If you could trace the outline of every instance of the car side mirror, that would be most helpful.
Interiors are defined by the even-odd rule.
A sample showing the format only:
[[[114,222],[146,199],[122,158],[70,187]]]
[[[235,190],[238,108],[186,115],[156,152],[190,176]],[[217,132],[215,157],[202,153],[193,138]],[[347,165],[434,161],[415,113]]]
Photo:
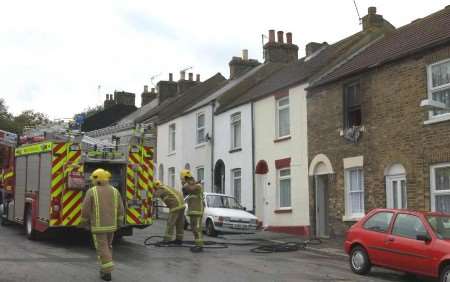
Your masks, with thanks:
[[[423,241],[427,243],[431,241],[431,239],[429,235],[425,234],[420,234],[416,236],[416,239],[420,241]]]

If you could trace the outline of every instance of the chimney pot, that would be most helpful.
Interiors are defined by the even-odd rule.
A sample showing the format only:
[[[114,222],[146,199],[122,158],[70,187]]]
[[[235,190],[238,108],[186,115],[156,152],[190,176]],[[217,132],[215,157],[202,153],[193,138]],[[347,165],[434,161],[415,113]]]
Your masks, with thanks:
[[[368,14],[372,14],[373,15],[377,13],[377,11],[376,7],[372,7],[374,6],[368,8]]]
[[[196,81],[199,82],[200,82],[200,74],[197,74],[196,77]]]
[[[292,44],[292,34],[291,32],[287,32],[286,34],[286,38],[287,44]]]
[[[242,59],[244,60],[248,60],[248,50],[247,49],[243,49],[242,52]]]
[[[106,94],[106,100],[109,100],[109,96],[110,95]]]
[[[193,73],[189,73],[188,76],[189,74],[189,81],[193,81]]]
[[[277,37],[278,43],[284,43],[284,39],[283,36],[284,32],[282,31],[278,31],[277,33]]]
[[[144,85],[144,93],[148,93],[148,85]]]
[[[180,71],[180,80],[185,80],[185,71]]]
[[[155,88],[151,88],[151,92],[154,93],[155,93]]]
[[[275,42],[275,30],[269,30],[269,42]]]
[[[173,74],[171,73],[169,73],[169,81],[173,81]]]

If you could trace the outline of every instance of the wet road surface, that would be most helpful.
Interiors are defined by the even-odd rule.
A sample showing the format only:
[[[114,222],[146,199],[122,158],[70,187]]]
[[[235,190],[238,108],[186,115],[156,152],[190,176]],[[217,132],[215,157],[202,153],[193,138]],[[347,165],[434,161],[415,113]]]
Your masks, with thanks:
[[[249,252],[250,247],[232,246],[226,249],[209,249],[202,253],[196,254],[191,253],[188,248],[168,248],[146,247],[143,243],[146,237],[152,235],[162,235],[164,222],[158,221],[152,226],[143,230],[135,230],[135,235],[127,238],[114,245],[114,259],[117,267],[113,273],[113,281],[136,281],[169,282],[174,281],[191,282],[232,282],[253,281],[257,282],[308,281],[420,281],[432,282],[432,280],[408,276],[404,274],[376,268],[367,276],[353,275],[349,269],[347,258],[308,250],[286,253],[256,254]],[[89,235],[83,233],[71,234],[58,233],[49,235],[38,241],[27,241],[20,226],[0,226],[0,282],[27,281],[101,281],[98,277],[98,267],[94,250],[90,245]],[[192,239],[190,231],[186,231],[186,239]]]

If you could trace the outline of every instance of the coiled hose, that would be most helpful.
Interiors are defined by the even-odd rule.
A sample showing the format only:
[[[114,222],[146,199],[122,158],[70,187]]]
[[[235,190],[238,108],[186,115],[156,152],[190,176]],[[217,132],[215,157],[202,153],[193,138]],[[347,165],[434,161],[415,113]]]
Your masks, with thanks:
[[[310,240],[295,242],[283,242],[279,243],[263,239],[243,239],[249,242],[235,242],[231,240],[227,240],[226,242],[210,241],[204,241],[203,244],[204,244],[203,248],[212,249],[224,249],[230,246],[248,246],[252,247],[249,252],[258,253],[290,252],[292,252],[306,249],[307,245],[316,245],[321,244],[321,240],[316,238]],[[186,240],[182,241],[182,244],[175,244],[171,242],[162,241],[163,236],[151,236],[146,238],[144,242],[144,246],[165,247],[181,247],[190,248],[195,246],[195,242]],[[159,239],[159,241],[154,241],[155,239]]]

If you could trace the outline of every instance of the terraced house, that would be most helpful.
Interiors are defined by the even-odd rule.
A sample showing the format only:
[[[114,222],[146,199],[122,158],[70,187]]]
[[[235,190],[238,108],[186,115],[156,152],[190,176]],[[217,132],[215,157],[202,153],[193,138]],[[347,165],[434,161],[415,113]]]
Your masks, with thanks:
[[[347,227],[363,216],[369,210],[376,207],[407,208],[450,212],[450,111],[432,106],[434,100],[450,106],[450,6],[388,33],[330,72],[316,80],[308,89],[307,105],[308,129],[308,146],[310,165],[310,174],[313,178],[310,194],[310,210],[312,227],[324,236],[343,235]],[[362,25],[376,24],[379,18],[374,16],[369,22],[364,21]]]

